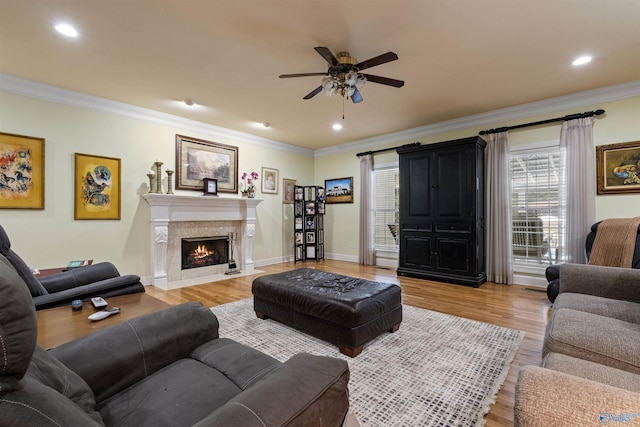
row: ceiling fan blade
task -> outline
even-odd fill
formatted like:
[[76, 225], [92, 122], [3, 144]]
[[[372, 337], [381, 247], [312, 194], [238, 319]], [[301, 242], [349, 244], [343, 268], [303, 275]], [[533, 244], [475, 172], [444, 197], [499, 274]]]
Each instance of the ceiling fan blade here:
[[318, 73], [309, 73], [289, 74], [284, 74], [279, 76], [279, 78], [291, 78], [298, 77], [315, 76], [319, 76], [328, 75], [328, 73], [324, 72], [320, 72]]
[[302, 98], [306, 100], [310, 99], [322, 91], [323, 89], [322, 84], [315, 89], [304, 97]]
[[405, 82], [401, 80], [398, 80], [390, 78], [373, 75], [366, 74], [362, 74], [368, 81], [372, 82], [391, 86], [399, 88], [403, 86]]
[[330, 65], [334, 66], [338, 64], [338, 60], [337, 59], [330, 50], [326, 47], [316, 47], [314, 48]]
[[357, 87], [354, 87], [354, 92], [351, 96], [351, 99], [354, 104], [356, 104], [362, 102], [363, 100], [362, 96]]
[[389, 62], [394, 61], [398, 59], [398, 55], [391, 51], [386, 53], [385, 53], [378, 56], [359, 63], [355, 65], [359, 70], [363, 70], [369, 68]]

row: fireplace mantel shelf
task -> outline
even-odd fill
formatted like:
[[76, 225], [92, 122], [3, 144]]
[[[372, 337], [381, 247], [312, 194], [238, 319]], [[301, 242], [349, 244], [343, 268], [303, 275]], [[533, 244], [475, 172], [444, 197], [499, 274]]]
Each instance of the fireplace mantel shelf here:
[[[152, 193], [141, 195], [149, 205], [150, 227], [150, 240], [153, 276], [151, 283], [164, 289], [172, 288], [167, 272], [169, 263], [176, 262], [173, 250], [169, 253], [168, 248], [174, 248], [174, 242], [179, 242], [180, 236], [173, 233], [170, 223], [197, 222], [204, 224], [223, 224], [228, 221], [233, 225], [230, 231], [237, 230], [237, 243], [236, 262], [243, 271], [249, 273], [254, 270], [254, 263], [252, 259], [253, 243], [256, 227], [256, 207], [264, 199], [232, 197], [221, 197], [198, 195], [175, 195]], [[229, 224], [220, 226], [229, 227]]]
[[151, 220], [174, 221], [181, 221], [240, 220], [255, 219], [255, 208], [264, 199], [229, 197], [174, 195], [150, 193], [142, 195], [151, 208]]

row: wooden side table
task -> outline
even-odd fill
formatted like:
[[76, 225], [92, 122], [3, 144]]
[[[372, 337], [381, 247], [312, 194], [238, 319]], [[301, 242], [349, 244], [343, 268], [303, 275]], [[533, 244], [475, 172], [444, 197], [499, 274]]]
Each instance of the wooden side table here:
[[121, 312], [99, 321], [93, 322], [88, 319], [89, 315], [97, 311], [90, 301], [83, 303], [83, 310], [73, 311], [70, 305], [37, 311], [38, 331], [37, 344], [46, 349], [56, 346], [99, 330], [142, 315], [158, 311], [171, 306], [142, 292], [137, 293], [124, 295], [104, 299], [109, 303], [108, 307], [119, 307]]

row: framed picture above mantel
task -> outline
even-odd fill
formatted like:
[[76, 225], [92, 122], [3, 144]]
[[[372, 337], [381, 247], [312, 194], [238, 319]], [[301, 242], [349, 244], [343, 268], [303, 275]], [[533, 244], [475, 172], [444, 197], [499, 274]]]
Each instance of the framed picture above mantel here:
[[614, 194], [640, 194], [640, 141], [629, 142], [599, 146], [596, 147], [596, 165], [597, 195]]
[[213, 142], [181, 135], [176, 135], [176, 188], [182, 190], [190, 190], [203, 191], [203, 178], [215, 178], [217, 182], [217, 193], [238, 193], [238, 147]]

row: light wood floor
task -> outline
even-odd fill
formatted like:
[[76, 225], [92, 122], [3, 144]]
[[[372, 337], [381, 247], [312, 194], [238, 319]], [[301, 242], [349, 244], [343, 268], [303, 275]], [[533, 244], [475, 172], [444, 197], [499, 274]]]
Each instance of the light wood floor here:
[[230, 276], [230, 279], [191, 287], [165, 291], [152, 286], [146, 286], [148, 294], [172, 305], [190, 301], [200, 301], [206, 306], [214, 306], [251, 297], [251, 284], [254, 278], [264, 274], [281, 272], [305, 266], [366, 279], [395, 283], [401, 286], [403, 304], [405, 304], [524, 331], [525, 336], [498, 397], [486, 418], [486, 426], [513, 426], [514, 389], [518, 371], [525, 365], [540, 365], [542, 342], [551, 304], [547, 299], [543, 289], [518, 285], [510, 286], [487, 283], [478, 288], [455, 285], [397, 276], [394, 269], [359, 265], [355, 263], [331, 260], [319, 262], [296, 263], [291, 262], [261, 267], [262, 273], [241, 277]]

